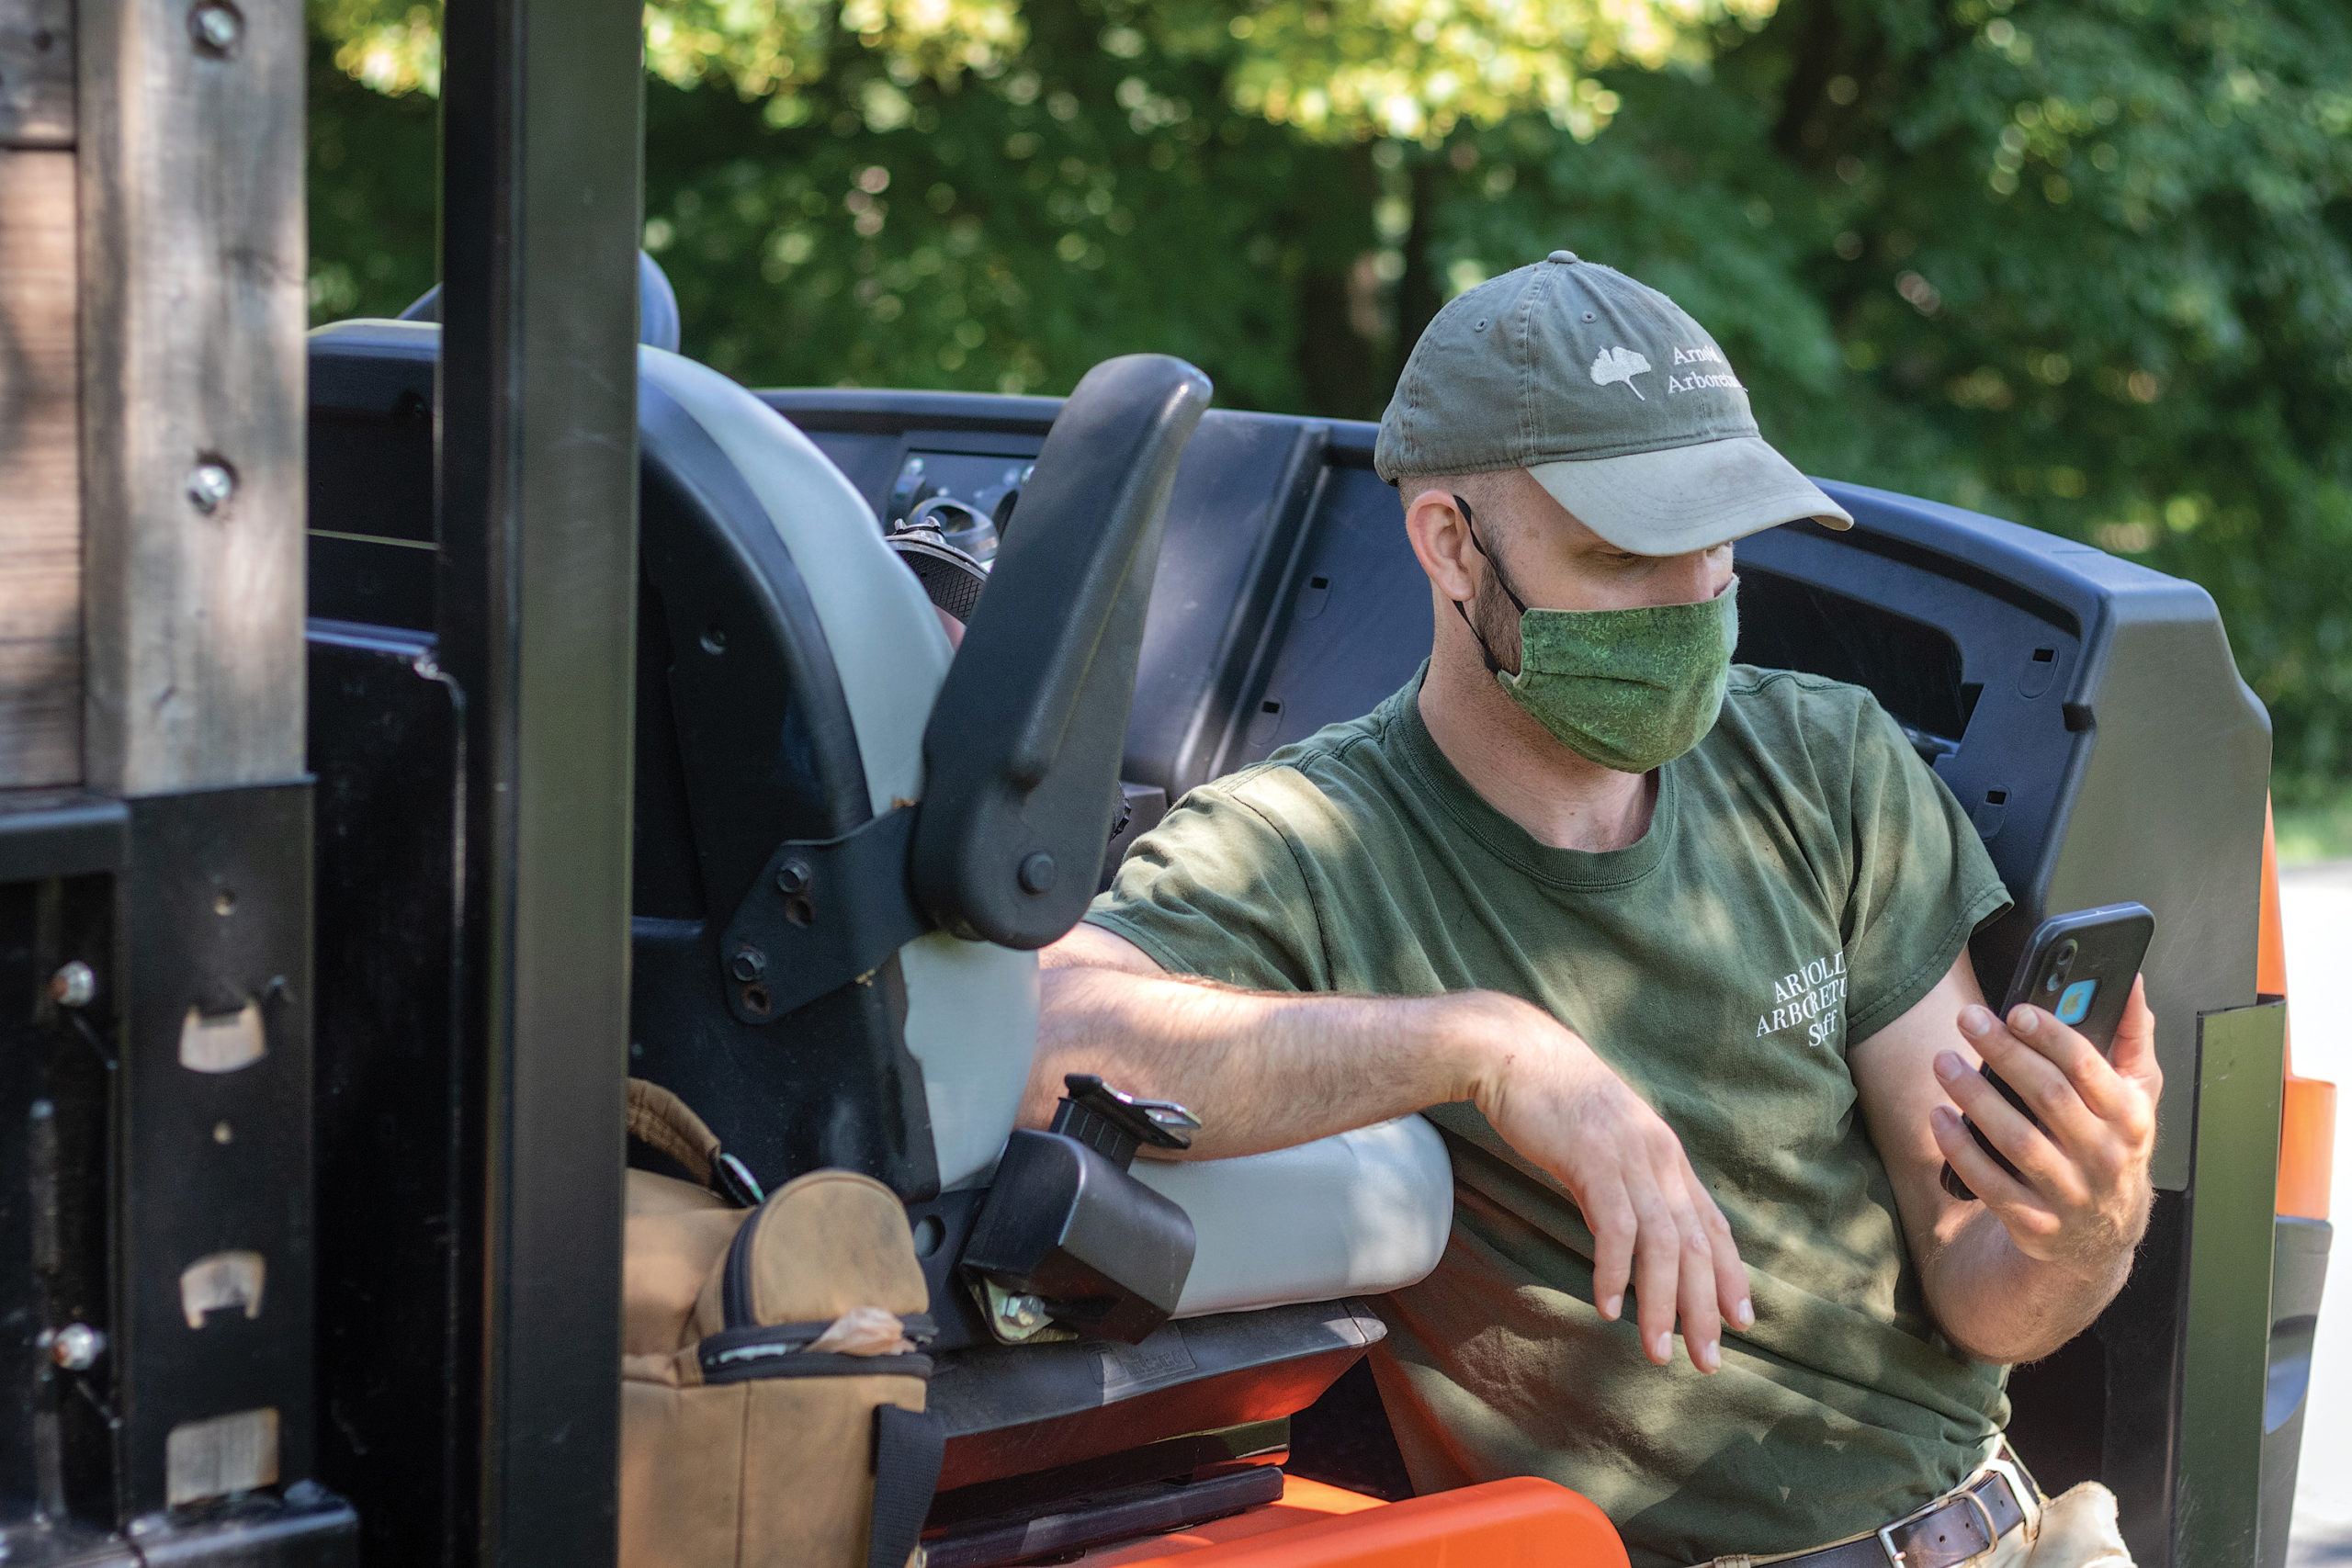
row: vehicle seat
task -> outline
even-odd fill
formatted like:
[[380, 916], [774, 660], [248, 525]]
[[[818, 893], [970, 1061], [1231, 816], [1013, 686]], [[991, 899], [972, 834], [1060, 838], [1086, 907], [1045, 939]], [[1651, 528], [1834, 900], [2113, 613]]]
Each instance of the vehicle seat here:
[[1180, 1318], [1377, 1292], [1418, 1281], [1433, 1269], [1444, 1247], [1452, 1219], [1453, 1173], [1436, 1128], [1419, 1116], [1409, 1116], [1283, 1150], [1225, 1160], [1136, 1163], [1135, 1173], [1148, 1186], [1178, 1202], [1193, 1220], [1198, 1247], [1175, 1314]]
[[[694, 525], [745, 541], [734, 559], [778, 577], [785, 561], [756, 559], [763, 530], [781, 544], [822, 637], [864, 772], [863, 809], [875, 818], [924, 795], [923, 740], [952, 654], [916, 578], [893, 558], [862, 498], [807, 436], [725, 377], [673, 355], [644, 352], [647, 459], [707, 510]], [[930, 931], [901, 947], [908, 1049], [922, 1067], [940, 1189], [983, 1184], [1012, 1127], [1035, 1047], [1036, 960], [1032, 953]], [[1419, 1240], [1399, 1253], [1395, 1237], [1367, 1234], [1360, 1192], [1426, 1203], [1432, 1175], [1443, 1175], [1434, 1133], [1394, 1125], [1345, 1137], [1313, 1156], [1301, 1152], [1146, 1172], [1154, 1187], [1230, 1217], [1240, 1235], [1250, 1190], [1301, 1180], [1329, 1192], [1337, 1227], [1318, 1245], [1281, 1249], [1298, 1277], [1272, 1277], [1260, 1297], [1239, 1282], [1242, 1251], [1220, 1236], [1211, 1256], [1227, 1280], [1205, 1298], [1230, 1304], [1301, 1300], [1309, 1281], [1331, 1277], [1334, 1258], [1386, 1257], [1392, 1261], [1318, 1296], [1381, 1287], [1374, 1282], [1427, 1250], [1430, 1214], [1415, 1213], [1403, 1230]], [[707, 588], [685, 581], [653, 537], [654, 508], [648, 506], [647, 564], [671, 641], [670, 700], [683, 707], [707, 666], [742, 653], [734, 633], [716, 655], [706, 647]], [[749, 773], [769, 760], [743, 746], [717, 750], [681, 716], [680, 765], [709, 776], [731, 765]], [[752, 838], [728, 876], [714, 875], [712, 851], [699, 850], [713, 906], [747, 882]], [[745, 495], [702, 469], [717, 459], [741, 479]], [[759, 1139], [731, 1125], [719, 1131], [738, 1153]], [[788, 1163], [758, 1172], [763, 1180], [789, 1174]], [[737, 778], [729, 792], [741, 799], [753, 781]], [[813, 647], [797, 652], [804, 667], [821, 657]], [[660, 1020], [641, 1017], [645, 1033], [658, 1032]], [[729, 1120], [757, 1114], [736, 1105]], [[741, 1099], [705, 1091], [701, 1100]]]
[[[1025, 1084], [1036, 1028], [1035, 956], [932, 931], [914, 937], [897, 954], [902, 1002], [860, 1008], [819, 997], [817, 1017], [746, 1021], [730, 1015], [722, 998], [717, 932], [783, 839], [834, 839], [923, 795], [922, 732], [952, 652], [919, 584], [885, 547], [861, 500], [808, 439], [719, 374], [677, 355], [647, 349], [640, 354], [647, 617], [659, 630], [641, 629], [639, 768], [678, 786], [640, 801], [638, 857], [696, 869], [690, 882], [651, 863], [639, 884], [637, 946], [643, 973], [633, 1009], [637, 1071], [680, 1091], [769, 1187], [820, 1164], [866, 1169], [912, 1197], [983, 1178], [1002, 1145]], [[835, 1033], [861, 1023], [876, 1060], [865, 1065], [854, 1129], [833, 1095], [856, 1070], [837, 1060], [812, 1083], [775, 1045], [777, 1035]], [[777, 1102], [808, 1102], [807, 1117], [778, 1117]], [[888, 1012], [902, 1004], [903, 1061]], [[782, 773], [789, 788], [762, 788]]]
[[[724, 377], [671, 355], [644, 355], [647, 620], [666, 629], [666, 651], [641, 632], [640, 690], [669, 700], [686, 808], [641, 796], [639, 856], [682, 860], [691, 833], [704, 896], [659, 909], [640, 905], [638, 1070], [681, 1091], [770, 1183], [813, 1163], [845, 1163], [841, 1145], [820, 1158], [800, 1123], [783, 1140], [763, 1133], [779, 1100], [841, 1108], [844, 1059], [884, 1067], [894, 1045], [891, 1006], [852, 1011], [822, 997], [768, 1023], [721, 1014], [715, 931], [733, 901], [776, 864], [776, 840], [839, 838], [917, 801], [933, 811], [944, 783], [941, 706], [1023, 678], [1016, 661], [1035, 641], [1035, 595], [1021, 604], [1023, 533], [1051, 526], [1058, 455], [1049, 441], [960, 651], [954, 656], [915, 576], [892, 554], [863, 498], [804, 434]], [[1171, 1324], [1126, 1354], [1148, 1369], [1106, 1395], [1099, 1345], [949, 1348], [933, 1393], [954, 1433], [946, 1484], [973, 1484], [1210, 1427], [1278, 1418], [1308, 1402], [1384, 1330], [1363, 1307], [1313, 1306], [1405, 1285], [1435, 1267], [1451, 1224], [1452, 1176], [1439, 1135], [1417, 1117], [1242, 1160], [1137, 1164], [1136, 1176], [1191, 1216], [1197, 1249]], [[905, 1048], [923, 1093], [902, 1134], [868, 1150], [899, 1162], [879, 1170], [946, 1234], [932, 1258], [935, 1315], [952, 1321], [964, 1305], [952, 1267], [1012, 1127], [1035, 1054], [1037, 944], [1074, 919], [1094, 881], [1091, 862], [1078, 896], [1050, 929], [1011, 932], [1021, 947], [929, 930], [896, 949]], [[831, 665], [865, 777], [852, 808], [729, 835], [722, 862], [701, 823], [756, 797], [772, 763], [750, 727], [701, 717], [718, 694], [698, 687], [749, 653], [759, 680], [795, 692], [783, 715], [788, 753], [795, 712], [817, 711]], [[713, 581], [732, 572], [748, 604], [763, 582], [781, 621], [805, 602], [822, 637], [797, 640], [779, 623], [748, 641]], [[1139, 550], [1113, 599], [1131, 660], [1154, 562]], [[1095, 780], [1072, 788], [1107, 806], [1127, 719], [1122, 690]], [[641, 707], [640, 779], [651, 773], [662, 720], [657, 699]], [[1117, 390], [1089, 386], [1071, 400], [1071, 423], [1116, 412], [1080, 405]], [[918, 1151], [926, 1114], [939, 1201], [929, 1202]], [[869, 1071], [861, 1103], [887, 1116], [886, 1073]], [[1119, 476], [1096, 472], [1083, 485], [1108, 491]], [[658, 694], [650, 672], [667, 652], [668, 676]], [[705, 646], [711, 626], [727, 628], [720, 652]], [[672, 532], [695, 537], [691, 549], [662, 542]], [[1125, 396], [1167, 396], [1148, 381]]]

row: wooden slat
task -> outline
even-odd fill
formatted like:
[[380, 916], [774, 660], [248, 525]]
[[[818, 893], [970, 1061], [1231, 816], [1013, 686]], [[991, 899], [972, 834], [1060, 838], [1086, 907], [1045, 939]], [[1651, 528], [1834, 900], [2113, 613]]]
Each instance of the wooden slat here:
[[80, 491], [75, 365], [75, 168], [72, 152], [0, 150], [0, 789], [72, 783], [82, 777], [82, 731]]
[[[301, 0], [239, 0], [224, 48], [204, 47], [200, 14], [185, 0], [81, 0], [77, 27], [83, 308], [82, 364], [88, 649], [85, 767], [91, 786], [123, 796], [288, 779], [303, 770], [305, 241], [302, 175], [304, 31]], [[234, 494], [208, 513], [189, 499], [191, 472], [216, 462], [235, 475]]]
[[74, 76], [72, 0], [0, 0], [0, 147], [58, 148], [71, 146], [74, 130]]

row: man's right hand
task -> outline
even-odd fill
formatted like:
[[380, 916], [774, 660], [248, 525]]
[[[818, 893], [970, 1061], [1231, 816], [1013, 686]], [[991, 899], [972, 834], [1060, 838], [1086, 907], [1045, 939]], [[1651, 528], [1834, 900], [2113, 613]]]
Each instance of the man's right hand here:
[[1673, 1130], [1575, 1033], [1532, 1005], [1497, 993], [1476, 992], [1448, 998], [1469, 1013], [1465, 1023], [1483, 1044], [1476, 1055], [1487, 1065], [1474, 1079], [1472, 1100], [1510, 1145], [1566, 1186], [1593, 1232], [1595, 1304], [1605, 1318], [1619, 1318], [1629, 1283], [1635, 1293], [1641, 1343], [1653, 1361], [1664, 1366], [1672, 1357], [1672, 1331], [1679, 1315], [1691, 1362], [1706, 1373], [1720, 1367], [1721, 1324], [1745, 1330], [1755, 1322], [1747, 1279], [1728, 1224], [1700, 1181]]

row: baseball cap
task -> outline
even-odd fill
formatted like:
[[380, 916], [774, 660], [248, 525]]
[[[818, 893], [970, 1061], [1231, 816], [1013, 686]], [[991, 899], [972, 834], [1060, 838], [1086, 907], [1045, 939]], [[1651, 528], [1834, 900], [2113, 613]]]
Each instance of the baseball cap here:
[[1578, 520], [1619, 548], [1645, 555], [1668, 555], [1706, 548], [1804, 516], [1843, 530], [1852, 518], [1759, 436], [1744, 387], [1710, 334], [1668, 298], [1616, 270], [1562, 250], [1458, 295], [1437, 313], [1413, 350], [1380, 424], [1374, 467], [1385, 480], [1522, 468]]

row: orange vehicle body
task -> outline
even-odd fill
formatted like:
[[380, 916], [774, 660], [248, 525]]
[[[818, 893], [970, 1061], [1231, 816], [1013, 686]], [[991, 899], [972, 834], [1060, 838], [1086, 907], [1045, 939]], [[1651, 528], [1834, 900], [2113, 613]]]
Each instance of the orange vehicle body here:
[[[2294, 1070], [2290, 1021], [2284, 1086], [2276, 1213], [2283, 1216], [2325, 1221], [2329, 1215], [2337, 1086], [2329, 1082], [2298, 1076]], [[2288, 987], [2274, 828], [2267, 814], [2257, 962], [2257, 990], [2264, 994], [2286, 997]]]
[[1626, 1568], [1629, 1559], [1617, 1533], [1599, 1507], [1577, 1493], [1539, 1478], [1510, 1478], [1391, 1503], [1296, 1477], [1287, 1477], [1283, 1498], [1258, 1509], [1155, 1539], [1088, 1554], [1086, 1568]]

